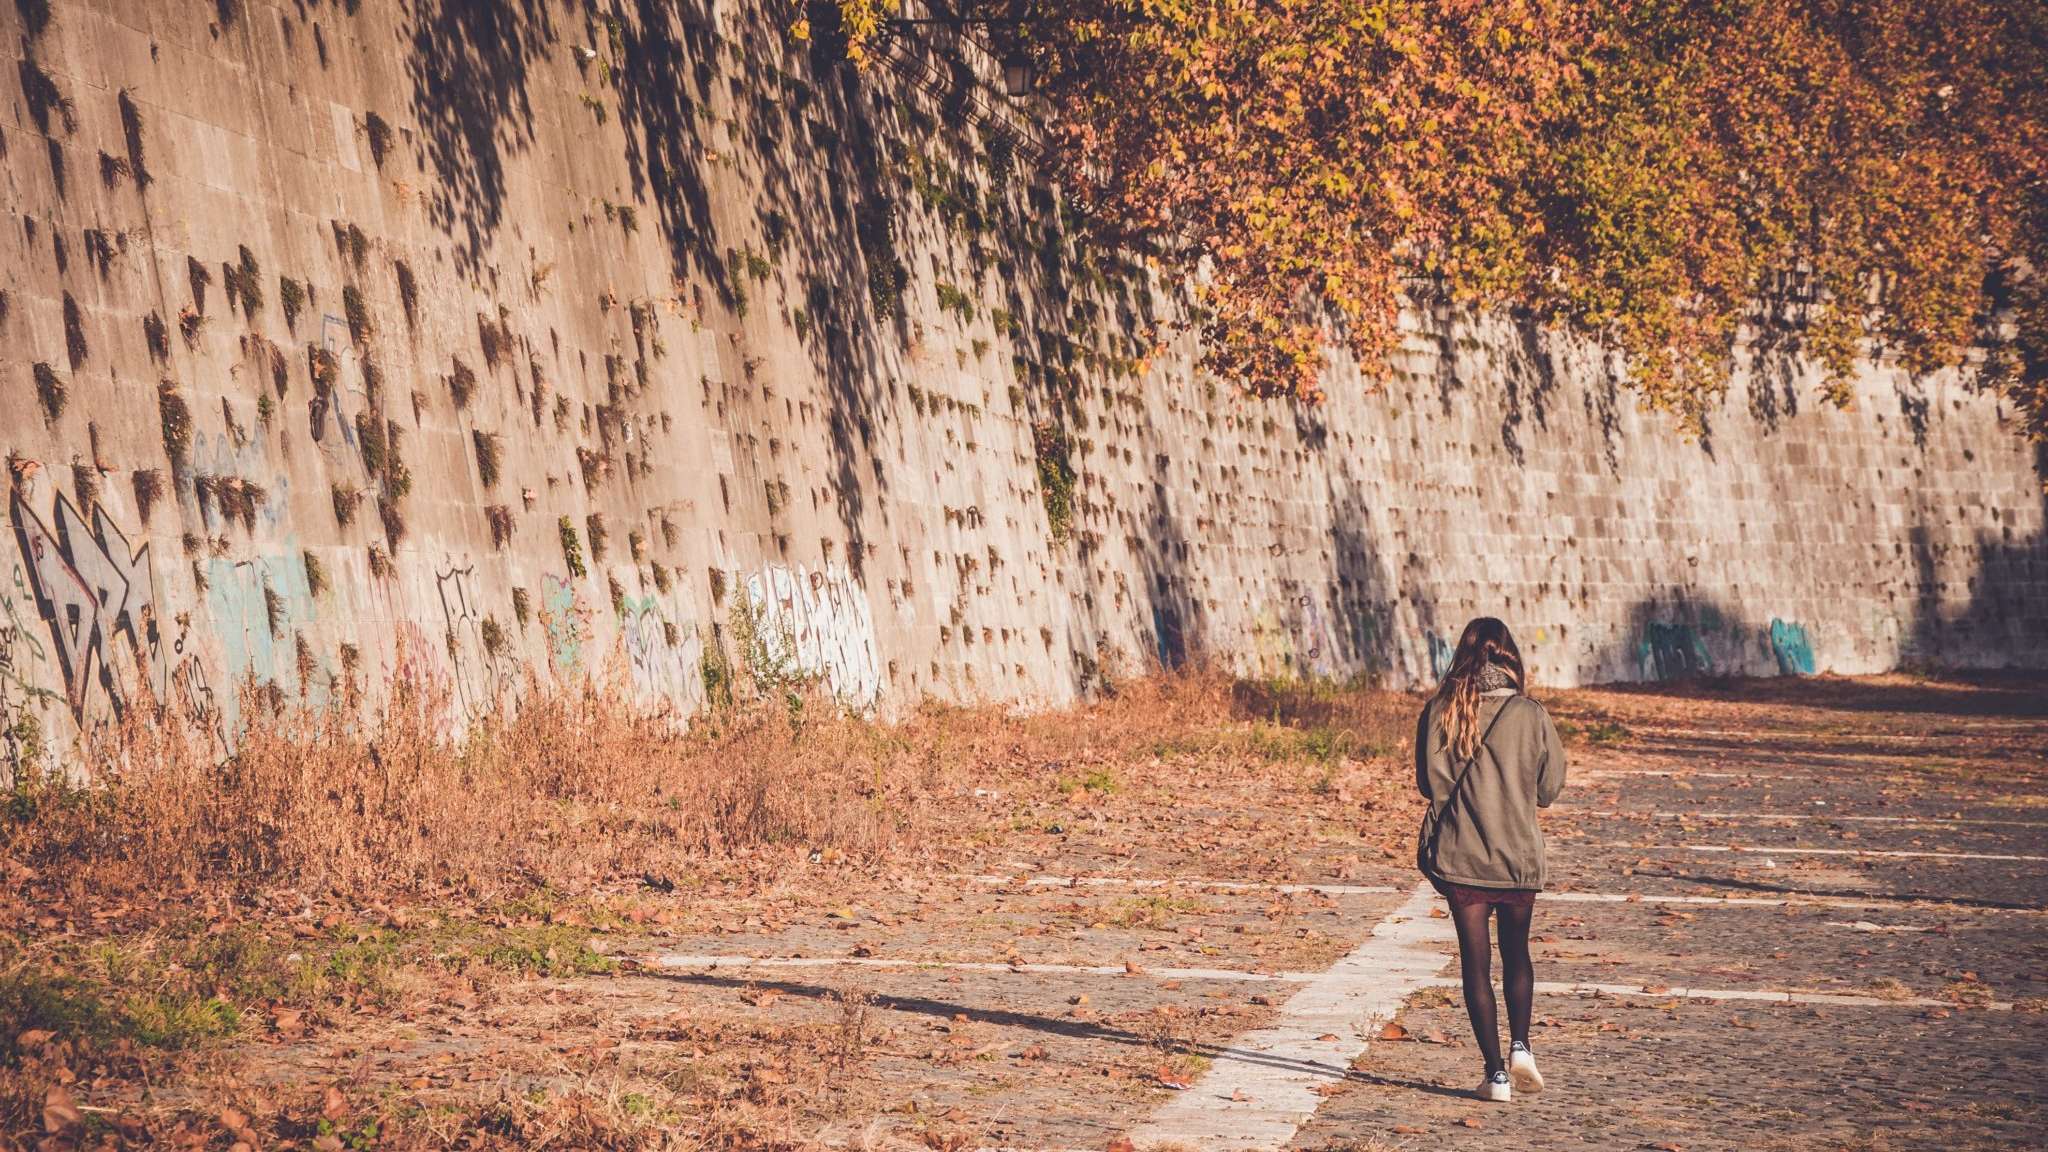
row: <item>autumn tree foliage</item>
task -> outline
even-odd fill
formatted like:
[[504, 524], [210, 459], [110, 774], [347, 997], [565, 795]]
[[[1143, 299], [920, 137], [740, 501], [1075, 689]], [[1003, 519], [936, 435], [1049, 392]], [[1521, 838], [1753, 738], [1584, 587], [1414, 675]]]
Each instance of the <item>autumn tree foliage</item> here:
[[[2005, 0], [1027, 0], [1001, 5], [1000, 48], [1030, 54], [1062, 188], [1097, 240], [1152, 254], [1187, 276], [1199, 298], [1209, 368], [1259, 394], [1319, 398], [1329, 349], [1345, 349], [1372, 372], [1393, 346], [1401, 303], [1428, 295], [1466, 306], [1517, 310], [1591, 335], [1623, 354], [1634, 383], [1652, 404], [1696, 415], [1725, 388], [1740, 338], [1760, 332], [1822, 364], [1838, 401], [1858, 358], [1877, 355], [1920, 373], [1962, 363], [2015, 401], [2038, 439], [2048, 431], [2048, 6]], [[889, 33], [897, 0], [837, 0], [847, 55], [862, 59]]]

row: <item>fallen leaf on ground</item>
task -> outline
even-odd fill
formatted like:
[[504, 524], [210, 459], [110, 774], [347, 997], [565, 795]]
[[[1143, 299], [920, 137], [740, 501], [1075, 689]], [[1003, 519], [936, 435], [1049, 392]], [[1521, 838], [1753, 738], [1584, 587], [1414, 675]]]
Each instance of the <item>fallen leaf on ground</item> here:
[[54, 1136], [82, 1124], [82, 1116], [73, 1101], [70, 1092], [64, 1086], [55, 1086], [47, 1092], [42, 1112], [43, 1124], [47, 1133]]
[[1408, 1039], [1410, 1035], [1406, 1028], [1397, 1022], [1390, 1021], [1382, 1027], [1379, 1033], [1379, 1038], [1383, 1040], [1398, 1041]]

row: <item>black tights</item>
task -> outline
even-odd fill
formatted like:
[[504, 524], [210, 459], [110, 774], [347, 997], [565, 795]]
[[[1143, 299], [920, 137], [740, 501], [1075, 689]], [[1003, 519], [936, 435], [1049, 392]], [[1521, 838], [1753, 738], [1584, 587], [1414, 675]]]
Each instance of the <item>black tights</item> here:
[[[1489, 1074], [1505, 1067], [1500, 1052], [1498, 1014], [1490, 970], [1491, 952], [1487, 924], [1495, 905], [1477, 904], [1451, 907], [1458, 938], [1464, 1000]], [[1528, 948], [1528, 938], [1533, 908], [1498, 906], [1498, 942], [1503, 964], [1502, 982], [1508, 1006], [1511, 1038], [1527, 1044], [1532, 1015], [1534, 976]]]

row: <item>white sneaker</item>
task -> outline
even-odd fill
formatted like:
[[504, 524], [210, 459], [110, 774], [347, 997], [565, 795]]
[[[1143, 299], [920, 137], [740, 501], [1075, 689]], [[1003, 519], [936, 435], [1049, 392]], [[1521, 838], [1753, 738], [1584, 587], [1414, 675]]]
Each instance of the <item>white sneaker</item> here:
[[1509, 1066], [1513, 1087], [1525, 1093], [1534, 1094], [1542, 1091], [1544, 1082], [1532, 1052], [1523, 1042], [1516, 1041], [1511, 1044]]
[[1478, 1088], [1475, 1093], [1480, 1099], [1496, 1102], [1509, 1102], [1512, 1097], [1512, 1089], [1508, 1074], [1505, 1070], [1492, 1073]]

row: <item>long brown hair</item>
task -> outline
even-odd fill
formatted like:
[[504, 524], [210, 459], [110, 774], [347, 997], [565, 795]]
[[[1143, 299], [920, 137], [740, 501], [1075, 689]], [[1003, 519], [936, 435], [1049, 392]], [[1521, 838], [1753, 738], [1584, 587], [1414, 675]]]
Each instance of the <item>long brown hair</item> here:
[[1468, 760], [1476, 754], [1480, 736], [1477, 721], [1480, 673], [1490, 664], [1500, 667], [1508, 675], [1517, 692], [1527, 692], [1526, 672], [1517, 644], [1505, 623], [1494, 617], [1472, 619], [1464, 629], [1450, 664], [1435, 695], [1440, 704], [1437, 723], [1457, 761]]

